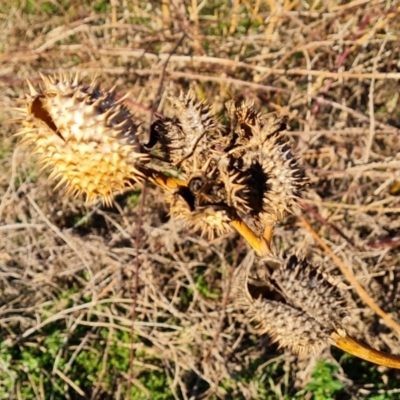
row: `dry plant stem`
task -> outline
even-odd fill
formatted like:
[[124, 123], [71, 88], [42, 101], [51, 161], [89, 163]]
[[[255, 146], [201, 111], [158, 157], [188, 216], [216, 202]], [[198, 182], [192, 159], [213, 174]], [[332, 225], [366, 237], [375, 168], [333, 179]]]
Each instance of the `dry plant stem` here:
[[400, 358], [392, 355], [375, 350], [364, 344], [346, 335], [344, 336], [338, 335], [337, 333], [333, 333], [331, 336], [334, 342], [334, 345], [344, 351], [364, 360], [380, 365], [385, 366], [391, 368], [400, 369]]
[[386, 325], [392, 329], [400, 336], [400, 326], [386, 313], [380, 308], [368, 294], [365, 290], [358, 282], [356, 278], [353, 274], [344, 264], [333, 252], [329, 247], [320, 237], [313, 229], [305, 218], [298, 214], [298, 217], [306, 229], [311, 233], [313, 237], [339, 267], [342, 273], [346, 277], [349, 282], [356, 290], [361, 299], [378, 315], [385, 321]]
[[152, 183], [165, 189], [166, 188], [175, 189], [179, 187], [180, 186], [187, 186], [187, 185], [186, 181], [180, 180], [176, 178], [170, 177], [167, 176], [161, 173], [157, 173], [152, 176], [149, 180]]
[[[136, 317], [139, 281], [139, 256], [141, 231], [142, 219], [145, 201], [146, 187], [144, 183], [142, 192], [136, 238], [136, 247], [135, 275], [132, 311], [131, 337], [129, 379], [128, 386], [128, 395], [131, 391], [131, 387], [134, 376], [134, 361], [135, 357], [134, 338], [134, 325]], [[186, 183], [171, 177], [166, 176], [162, 173], [154, 170], [149, 170], [149, 180], [164, 189], [167, 188], [176, 188], [182, 185], [186, 185]], [[153, 118], [160, 101], [163, 85], [165, 70], [170, 57], [180, 45], [185, 37], [185, 32], [170, 54], [165, 63], [162, 70], [157, 95], [152, 108], [150, 118], [150, 125], [153, 121]], [[169, 13], [168, 2], [163, 2], [163, 14], [167, 27], [169, 23]]]
[[258, 238], [254, 232], [249, 228], [247, 224], [242, 221], [238, 216], [237, 218], [231, 221], [230, 225], [237, 230], [237, 232], [245, 238], [245, 239], [256, 252], [260, 256], [265, 256], [271, 254], [270, 246], [268, 241], [263, 238]]
[[274, 229], [274, 224], [271, 224], [266, 227], [263, 234], [263, 238], [264, 238], [268, 245], [269, 248], [272, 240]]
[[[348, 48], [340, 55], [338, 60], [335, 73], [336, 72], [338, 71], [340, 67], [341, 67], [352, 50]], [[353, 40], [357, 40], [361, 33], [364, 29], [370, 18], [368, 15], [367, 17], [365, 17], [361, 24], [359, 28], [359, 31], [353, 36]], [[329, 90], [333, 82], [332, 78], [327, 81], [327, 82], [321, 93], [322, 95], [326, 94]], [[321, 103], [317, 102], [314, 107], [312, 112], [313, 118], [314, 118], [320, 108]]]
[[[255, 71], [262, 74], [259, 81], [264, 81], [269, 75], [280, 75], [293, 77], [302, 76], [307, 76], [322, 77], [325, 79], [333, 78], [338, 80], [345, 79], [353, 79], [357, 80], [361, 79], [392, 80], [400, 80], [400, 73], [396, 72], [361, 72], [339, 71], [337, 65], [335, 71], [313, 70], [302, 68], [283, 68], [262, 66], [251, 63], [252, 57], [247, 61], [238, 61], [224, 58], [200, 55], [191, 55], [189, 56], [180, 54], [160, 53], [157, 54], [140, 50], [124, 49], [123, 54], [127, 57], [145, 59], [151, 62], [162, 62], [168, 58], [173, 62], [178, 63], [187, 67], [190, 64], [211, 66], [216, 64], [220, 67], [235, 68], [242, 68], [246, 70]], [[13, 78], [1, 76], [0, 81], [10, 84], [18, 84], [24, 80], [17, 78]], [[112, 57], [117, 54], [121, 54], [121, 50], [107, 49], [102, 49], [102, 54]], [[318, 46], [312, 43], [303, 47], [305, 49], [314, 49]], [[112, 68], [113, 73], [119, 73], [124, 69]], [[77, 44], [74, 48], [75, 52], [84, 46]], [[325, 41], [325, 45], [333, 45], [335, 41]], [[18, 54], [19, 59], [30, 54], [25, 51], [24, 55]], [[78, 70], [78, 67], [73, 70]], [[33, 78], [33, 83], [36, 83]]]
[[[230, 84], [240, 87], [247, 87], [256, 90], [269, 91], [279, 93], [295, 94], [299, 95], [300, 93], [294, 90], [284, 88], [280, 88], [269, 85], [265, 85], [261, 84], [228, 77], [205, 75], [191, 72], [167, 71], [171, 79], [187, 78], [202, 81], [206, 81]], [[369, 122], [369, 118], [360, 112], [359, 112], [332, 100], [326, 99], [323, 96], [311, 94], [310, 95], [306, 94], [306, 99], [311, 98], [321, 104], [326, 104], [331, 106], [336, 109], [346, 112], [354, 116], [360, 120]], [[398, 132], [397, 128], [375, 120], [377, 127], [390, 130], [392, 132]], [[159, 71], [149, 70], [135, 70], [136, 73], [144, 75], [147, 74], [153, 74], [160, 73]]]
[[131, 340], [130, 347], [130, 365], [129, 372], [128, 393], [132, 392], [131, 391], [131, 386], [134, 379], [134, 367], [133, 369], [135, 358], [134, 336], [135, 330], [135, 322], [137, 314], [138, 286], [139, 288], [139, 270], [140, 266], [139, 262], [141, 239], [141, 234], [142, 220], [145, 201], [146, 191], [146, 186], [144, 183], [143, 187], [138, 218], [137, 224], [136, 235], [134, 246], [136, 250], [136, 254], [134, 266], [134, 275], [132, 299], [131, 319], [132, 323], [131, 322], [130, 336]]
[[229, 273], [227, 281], [227, 286], [223, 298], [221, 314], [218, 327], [215, 336], [214, 336], [212, 344], [207, 351], [203, 359], [203, 362], [206, 363], [208, 362], [211, 354], [211, 352], [215, 345], [222, 331], [224, 319], [226, 315], [226, 308], [228, 304], [229, 297], [231, 289], [233, 274], [237, 266], [237, 262], [239, 255], [239, 251], [243, 242], [242, 240], [241, 243], [237, 247], [235, 253], [235, 259], [229, 269]]
[[152, 183], [164, 189], [175, 189], [181, 186], [187, 186], [187, 182], [183, 180], [176, 178], [168, 176], [163, 173], [145, 166], [140, 166], [140, 170], [148, 179]]
[[[139, 253], [140, 247], [141, 227], [143, 212], [145, 202], [146, 186], [144, 183], [142, 194], [139, 213], [138, 226], [137, 224], [136, 245], [135, 275], [134, 288], [132, 310], [131, 338], [130, 355], [129, 381], [128, 384], [128, 395], [131, 391], [131, 387], [134, 376], [134, 371], [133, 373], [135, 356], [134, 339], [134, 325], [136, 317], [136, 312], [138, 294], [137, 293], [139, 285]], [[162, 173], [154, 170], [149, 170], [148, 176], [153, 179], [148, 179], [159, 186], [170, 188], [175, 188], [179, 186], [178, 180], [166, 176]], [[158, 89], [157, 96], [153, 105], [150, 117], [150, 124], [152, 123], [155, 111], [158, 106], [161, 95], [166, 67], [170, 58], [168, 56], [163, 68]], [[163, 15], [167, 17], [166, 19], [167, 25], [169, 20], [169, 11], [168, 7], [165, 7], [166, 3], [163, 3]], [[170, 55], [174, 52], [183, 40], [185, 36], [185, 33], [178, 42]]]
[[298, 203], [300, 204], [301, 208], [311, 214], [324, 225], [336, 232], [339, 235], [344, 239], [353, 247], [355, 247], [353, 241], [338, 228], [333, 224], [329, 222], [311, 207], [307, 204], [303, 202]]

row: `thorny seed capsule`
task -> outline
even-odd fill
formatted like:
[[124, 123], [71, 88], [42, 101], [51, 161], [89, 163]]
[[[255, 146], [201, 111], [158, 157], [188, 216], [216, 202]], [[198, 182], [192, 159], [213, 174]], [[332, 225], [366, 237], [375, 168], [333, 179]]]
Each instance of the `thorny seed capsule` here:
[[347, 302], [345, 295], [335, 285], [334, 278], [294, 255], [292, 255], [282, 260], [272, 256], [259, 260], [253, 273], [253, 266], [241, 266], [237, 271], [234, 278], [232, 294], [236, 305], [243, 309], [246, 316], [257, 323], [256, 329], [261, 334], [268, 334], [273, 342], [277, 342], [280, 347], [286, 347], [299, 354], [310, 352], [316, 353], [331, 343], [331, 335], [335, 332], [340, 332], [348, 321]]
[[[173, 200], [171, 215], [183, 216], [190, 226], [194, 226], [211, 237], [216, 233], [225, 232], [231, 215], [250, 218], [260, 237], [278, 221], [285, 217], [287, 213], [292, 212], [297, 200], [306, 184], [305, 176], [291, 152], [289, 144], [284, 134], [288, 117], [274, 113], [263, 115], [256, 111], [253, 104], [246, 102], [238, 103], [231, 101], [226, 104], [229, 121], [226, 127], [222, 126], [212, 114], [210, 108], [205, 102], [196, 102], [191, 92], [186, 96], [182, 94], [178, 97], [169, 97], [176, 116], [156, 121], [152, 126], [149, 148], [159, 143], [167, 161], [180, 168], [182, 175], [190, 182], [202, 180], [200, 184], [188, 185], [190, 193], [185, 197], [178, 191], [168, 200]], [[216, 224], [209, 214], [218, 209], [220, 216], [222, 211], [225, 217], [216, 219]], [[188, 201], [189, 197], [194, 199], [193, 204]], [[212, 219], [212, 225], [205, 222]], [[218, 199], [214, 196], [217, 189]]]
[[232, 101], [227, 102], [226, 106], [231, 123], [230, 132], [232, 143], [229, 153], [231, 158], [231, 166], [241, 171], [243, 177], [242, 183], [247, 185], [247, 191], [243, 193], [245, 202], [261, 233], [267, 227], [284, 218], [287, 214], [292, 212], [302, 192], [307, 184], [307, 180], [302, 169], [293, 155], [288, 141], [285, 137], [285, 132], [287, 121], [287, 116], [275, 113], [263, 114], [257, 112], [253, 104], [249, 102], [239, 102]]
[[24, 127], [19, 133], [23, 138], [21, 143], [32, 146], [39, 163], [52, 170], [50, 177], [60, 179], [58, 186], [64, 183], [68, 192], [76, 195], [85, 194], [87, 202], [92, 202], [99, 196], [104, 203], [110, 204], [113, 194], [146, 179], [139, 166], [149, 161], [149, 156], [143, 150], [137, 139], [137, 126], [133, 121], [132, 115], [122, 102], [123, 99], [116, 101], [113, 90], [105, 91], [100, 90], [98, 80], [93, 80], [90, 85], [84, 85], [78, 75], [74, 78], [61, 74], [57, 76], [42, 76], [44, 87], [37, 91], [28, 81], [31, 95], [27, 95], [25, 107], [19, 109], [23, 116], [22, 123]]

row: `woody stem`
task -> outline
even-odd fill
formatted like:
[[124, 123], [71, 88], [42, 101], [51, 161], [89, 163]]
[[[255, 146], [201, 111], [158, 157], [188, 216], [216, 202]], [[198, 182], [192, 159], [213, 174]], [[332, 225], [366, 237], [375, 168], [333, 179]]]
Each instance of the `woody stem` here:
[[274, 223], [270, 223], [272, 224], [266, 226], [264, 230], [263, 237], [266, 242], [267, 242], [269, 248], [272, 240], [274, 229]]
[[165, 175], [164, 173], [148, 167], [144, 166], [140, 166], [140, 168], [138, 168], [143, 175], [146, 176], [149, 181], [165, 190], [166, 189], [175, 189], [181, 186], [187, 186], [187, 181], [182, 180], [177, 178]]
[[249, 228], [247, 224], [238, 217], [237, 217], [230, 222], [231, 226], [236, 229], [238, 233], [244, 237], [245, 239], [256, 252], [260, 256], [265, 256], [271, 253], [270, 247], [268, 242], [263, 238], [258, 238], [256, 234]]
[[346, 334], [342, 335], [343, 334], [334, 333], [330, 336], [333, 340], [335, 346], [355, 356], [367, 361], [380, 365], [392, 368], [400, 369], [400, 358], [393, 355], [381, 352], [377, 350], [373, 349], [366, 345], [352, 338]]

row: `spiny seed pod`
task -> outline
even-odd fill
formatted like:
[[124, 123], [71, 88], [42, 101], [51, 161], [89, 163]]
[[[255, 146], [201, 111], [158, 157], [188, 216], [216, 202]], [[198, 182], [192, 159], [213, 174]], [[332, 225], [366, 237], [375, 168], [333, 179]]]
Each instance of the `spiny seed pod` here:
[[225, 206], [223, 202], [218, 201], [219, 196], [218, 192], [220, 188], [216, 187], [210, 189], [209, 195], [200, 191], [202, 190], [194, 191], [190, 188], [199, 182], [190, 181], [189, 187], [181, 187], [169, 195], [164, 196], [166, 200], [170, 205], [170, 215], [176, 219], [180, 219], [184, 221], [188, 228], [195, 231], [200, 231], [203, 236], [207, 236], [210, 240], [214, 239], [215, 235], [221, 236], [232, 231], [230, 224], [233, 212], [230, 208]]
[[247, 316], [258, 324], [256, 328], [260, 334], [268, 334], [273, 342], [277, 342], [280, 347], [286, 347], [297, 353], [318, 352], [324, 347], [331, 343], [331, 335], [341, 330], [348, 320], [345, 297], [334, 284], [334, 278], [324, 273], [304, 260], [293, 255], [283, 260], [271, 256], [261, 259], [255, 274], [251, 271], [251, 265], [239, 268], [235, 275], [233, 286], [233, 293], [235, 304], [242, 308]]
[[376, 364], [392, 368], [400, 369], [400, 358], [374, 349], [352, 338], [347, 334], [345, 326], [349, 321], [346, 308], [346, 298], [336, 286], [334, 277], [322, 272], [304, 260], [293, 255], [282, 260], [272, 256], [265, 257], [254, 264], [247, 256], [235, 273], [232, 288], [232, 297], [236, 306], [244, 310], [245, 315], [258, 324], [256, 328], [260, 334], [268, 334], [273, 342], [277, 342], [280, 347], [286, 347], [299, 354], [310, 352], [317, 353], [324, 347], [331, 344], [355, 356]]
[[[339, 290], [333, 277], [323, 272], [314, 266], [310, 264], [304, 259], [299, 259], [296, 255], [291, 255], [272, 273], [271, 280], [275, 283], [288, 303], [297, 308], [300, 308], [317, 321], [322, 326], [340, 327], [348, 321], [347, 301], [342, 292]], [[264, 263], [268, 266], [268, 258]]]
[[182, 219], [193, 229], [201, 231], [203, 235], [207, 234], [210, 239], [213, 239], [215, 235], [221, 235], [232, 231], [230, 223], [234, 219], [238, 220], [237, 210], [246, 210], [246, 204], [241, 202], [241, 197], [237, 196], [238, 192], [245, 192], [247, 188], [241, 181], [240, 172], [234, 175], [231, 174], [223, 167], [222, 162], [216, 163], [211, 161], [216, 161], [208, 159], [201, 169], [189, 175], [187, 181], [187, 186], [180, 188], [167, 197], [167, 201], [171, 206], [170, 214], [175, 217]]
[[150, 139], [148, 147], [153, 147], [158, 141], [167, 158], [167, 161], [178, 167], [182, 167], [184, 174], [189, 171], [200, 169], [203, 163], [207, 160], [212, 148], [211, 142], [215, 139], [219, 137], [222, 127], [211, 112], [210, 107], [203, 101], [197, 101], [190, 90], [185, 96], [182, 92], [179, 97], [169, 96], [175, 115], [172, 119], [168, 118], [156, 121], [152, 126]]
[[263, 115], [256, 111], [252, 103], [229, 101], [226, 105], [231, 122], [230, 133], [233, 141], [228, 152], [232, 158], [231, 165], [238, 170], [242, 171], [248, 190], [244, 199], [257, 223], [259, 223], [261, 232], [267, 226], [285, 217], [288, 213], [292, 212], [297, 200], [307, 183], [303, 170], [299, 166], [284, 135], [288, 117], [274, 113]]
[[57, 76], [42, 77], [45, 86], [37, 92], [29, 82], [30, 92], [26, 99], [26, 107], [19, 109], [25, 118], [21, 121], [24, 127], [18, 134], [23, 136], [22, 143], [34, 147], [33, 154], [38, 155], [38, 162], [53, 170], [50, 177], [60, 179], [59, 185], [65, 183], [67, 192], [76, 195], [85, 194], [87, 202], [92, 202], [99, 196], [105, 204], [110, 204], [114, 193], [125, 189], [147, 178], [140, 169], [142, 164], [149, 161], [149, 155], [144, 152], [137, 139], [137, 126], [133, 121], [132, 115], [120, 100], [115, 100], [114, 90], [106, 91], [99, 90], [99, 81], [94, 79], [89, 86], [83, 84], [79, 76], [71, 77], [61, 74]]
[[[193, 205], [178, 193], [179, 202], [174, 197], [172, 215], [182, 214], [191, 226], [201, 227], [201, 210], [212, 210], [216, 207], [223, 210], [224, 218], [218, 218], [219, 222], [228, 220], [225, 214], [250, 217], [259, 237], [269, 243], [273, 225], [292, 211], [297, 199], [305, 185], [304, 174], [293, 157], [283, 131], [286, 127], [287, 117], [273, 113], [264, 116], [256, 111], [253, 104], [229, 102], [226, 105], [230, 122], [227, 128], [223, 129], [204, 102], [197, 102], [191, 92], [186, 96], [181, 93], [179, 97], [170, 97], [176, 115], [171, 119], [159, 120], [152, 124], [149, 148], [159, 143], [166, 156], [167, 161], [180, 168], [183, 177], [187, 180]], [[199, 229], [212, 237], [211, 227], [215, 224], [207, 224]], [[191, 217], [196, 223], [189, 223]]]
[[243, 172], [238, 170], [234, 168], [224, 168], [223, 164], [221, 161], [219, 164], [219, 175], [220, 179], [223, 183], [226, 195], [225, 197], [225, 201], [227, 205], [233, 208], [238, 212], [240, 212], [246, 215], [252, 212], [251, 206], [249, 202], [249, 196], [251, 189], [248, 184], [248, 177]]
[[273, 342], [277, 342], [280, 348], [284, 347], [288, 348], [297, 354], [305, 354], [310, 352], [316, 354], [329, 344], [329, 338], [330, 332], [311, 318], [301, 310], [294, 308], [286, 304], [274, 301], [268, 301], [256, 299], [249, 309], [249, 315], [252, 321], [258, 322], [257, 329], [259, 334], [268, 334]]

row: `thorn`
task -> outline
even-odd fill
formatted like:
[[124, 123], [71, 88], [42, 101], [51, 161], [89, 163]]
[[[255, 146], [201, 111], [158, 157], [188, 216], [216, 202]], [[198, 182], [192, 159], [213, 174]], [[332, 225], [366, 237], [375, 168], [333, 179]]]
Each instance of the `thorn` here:
[[27, 110], [26, 107], [11, 107], [11, 111], [12, 110], [19, 113], [27, 115], [25, 114], [27, 114]]
[[107, 91], [109, 92], [107, 92], [109, 96], [114, 97], [116, 93], [117, 85], [115, 85], [109, 90]]
[[115, 105], [123, 103], [124, 101], [130, 97], [131, 93], [129, 90], [127, 93], [126, 93], [114, 103], [117, 104]]
[[61, 172], [57, 171], [58, 170], [53, 170], [50, 174], [48, 178], [50, 180], [54, 180], [59, 178], [60, 176], [62, 181], [66, 179]]
[[78, 86], [80, 83], [80, 77], [79, 72], [76, 72], [76, 73], [72, 81], [72, 85], [74, 86]]
[[94, 78], [90, 84], [90, 87], [93, 93], [94, 92], [95, 92], [99, 90], [100, 86], [100, 79], [96, 77], [95, 80]]
[[94, 88], [98, 88], [100, 84], [100, 79], [101, 79], [98, 72], [95, 72], [95, 73], [90, 84], [90, 86], [93, 86]]
[[40, 145], [40, 147], [36, 147], [30, 154], [31, 156], [35, 156], [38, 155], [43, 154], [43, 149]]
[[[101, 104], [103, 103], [104, 99], [105, 98], [101, 97], [97, 99], [92, 103], [91, 107], [92, 106], [94, 108], [100, 108]], [[106, 110], [108, 111], [111, 109]]]
[[59, 79], [58, 77], [59, 82], [63, 82], [68, 81], [68, 77], [66, 73], [62, 71], [59, 74]]
[[30, 91], [30, 95], [34, 97], [38, 96], [39, 93], [36, 90], [32, 84], [29, 80], [28, 78], [26, 81], [28, 85]]
[[52, 86], [53, 82], [51, 81], [49, 76], [46, 76], [40, 72], [39, 73], [39, 74], [47, 89], [51, 86]]
[[[24, 144], [32, 142], [31, 141], [31, 137], [29, 136], [28, 135], [33, 132], [29, 130], [21, 129], [23, 130], [17, 132], [12, 136], [25, 136], [22, 140], [21, 138], [20, 144]], [[21, 121], [17, 121], [15, 122], [19, 122]]]

